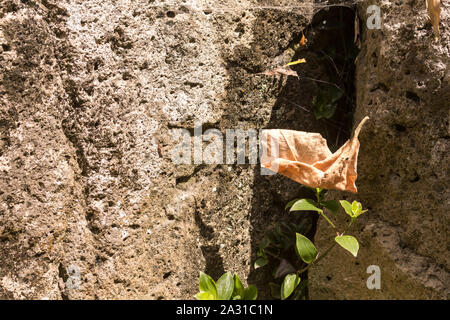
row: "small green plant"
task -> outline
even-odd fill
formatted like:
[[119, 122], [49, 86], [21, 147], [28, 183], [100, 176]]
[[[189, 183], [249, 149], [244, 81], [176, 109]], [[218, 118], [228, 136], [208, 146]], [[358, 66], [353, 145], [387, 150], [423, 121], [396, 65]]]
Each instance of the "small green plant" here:
[[222, 275], [216, 282], [208, 275], [200, 271], [199, 284], [199, 292], [194, 297], [199, 300], [256, 300], [257, 296], [257, 288], [250, 284], [246, 289], [237, 274], [233, 275], [229, 272]]
[[[322, 200], [327, 190], [319, 188], [307, 188], [315, 192], [315, 199], [295, 199], [289, 202], [285, 207], [291, 211], [306, 212], [316, 211], [318, 215], [324, 219], [334, 228], [337, 228], [330, 218], [325, 214], [325, 210], [331, 211], [335, 216], [339, 210], [339, 206], [343, 208], [346, 214], [350, 215], [350, 220], [348, 225], [343, 232], [337, 233], [332, 244], [320, 254], [312, 241], [304, 235], [310, 229], [303, 226], [304, 234], [295, 231], [295, 239], [290, 241], [287, 231], [292, 231], [292, 226], [284, 229], [276, 226], [275, 230], [265, 236], [259, 246], [257, 254], [257, 259], [254, 264], [255, 269], [262, 267], [269, 264], [269, 257], [279, 258], [280, 262], [274, 273], [274, 278], [284, 277], [281, 285], [273, 282], [269, 283], [273, 297], [284, 300], [290, 298], [295, 300], [306, 299], [307, 281], [300, 278], [300, 275], [309, 269], [312, 265], [316, 264], [326, 256], [334, 247], [337, 244], [349, 252], [356, 258], [359, 248], [359, 244], [356, 238], [346, 233], [355, 220], [367, 210], [363, 210], [361, 203], [354, 200], [352, 204], [345, 200]], [[296, 268], [278, 252], [274, 253], [273, 248], [287, 249], [294, 243], [296, 256], [302, 261], [304, 267], [300, 268]]]
[[328, 119], [332, 118], [335, 113], [337, 106], [338, 101], [340, 100], [344, 93], [343, 91], [335, 86], [328, 86], [325, 88], [320, 88], [316, 97], [314, 97], [313, 101], [314, 115], [317, 120], [324, 119]]

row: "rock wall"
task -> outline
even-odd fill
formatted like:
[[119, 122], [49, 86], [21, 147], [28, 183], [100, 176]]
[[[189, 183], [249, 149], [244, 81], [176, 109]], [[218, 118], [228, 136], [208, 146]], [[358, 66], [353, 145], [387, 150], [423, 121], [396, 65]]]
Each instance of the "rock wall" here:
[[[300, 219], [284, 212], [284, 203], [301, 194], [300, 185], [279, 175], [261, 177], [259, 166], [230, 164], [216, 165], [197, 164], [177, 166], [171, 161], [171, 152], [179, 141], [171, 134], [180, 127], [193, 132], [200, 123], [204, 130], [279, 128], [319, 132], [336, 148], [350, 135], [349, 118], [342, 116], [337, 123], [316, 120], [309, 108], [318, 89], [317, 82], [290, 77], [270, 78], [257, 73], [305, 56], [309, 63], [295, 67], [306, 77], [332, 81], [329, 68], [318, 62], [319, 51], [329, 44], [322, 41], [312, 18], [325, 1], [229, 1], [66, 0], [2, 0], [0, 10], [0, 299], [192, 299], [197, 290], [198, 271], [203, 271], [217, 278], [225, 271], [235, 272], [246, 282], [259, 285], [261, 298], [268, 297], [264, 273], [252, 269], [258, 243], [272, 222]], [[423, 6], [415, 1], [404, 5], [387, 2], [381, 7], [385, 15], [382, 31], [363, 32], [363, 46], [357, 62], [357, 107], [354, 122], [369, 114], [371, 121], [361, 134], [359, 198], [371, 210], [363, 222], [361, 257], [377, 257], [384, 281], [391, 276], [392, 292], [382, 291], [381, 297], [444, 297], [448, 274], [447, 247], [448, 219], [444, 209], [449, 194], [445, 156], [448, 149], [448, 33], [445, 26], [448, 13], [444, 8], [441, 44], [434, 44]], [[339, 281], [339, 268], [325, 263], [312, 270], [311, 298], [366, 298], [357, 287], [365, 284], [365, 263], [376, 264], [372, 259], [357, 260], [361, 268], [352, 265], [342, 265], [362, 281]], [[309, 46], [300, 52], [296, 46], [304, 29], [307, 34]], [[296, 10], [281, 10], [268, 7], [296, 5]], [[319, 224], [318, 243], [323, 240], [324, 226]], [[404, 279], [421, 288], [416, 295]], [[337, 249], [335, 259], [343, 260]], [[323, 279], [331, 274], [333, 283]], [[362, 17], [364, 4], [359, 7]], [[415, 15], [413, 9], [424, 13]]]
[[[229, 1], [218, 6], [203, 0], [189, 3], [155, 1], [29, 1], [7, 0], [0, 3], [0, 85], [1, 127], [0, 182], [0, 297], [10, 299], [75, 299], [148, 298], [153, 299], [192, 298], [197, 290], [198, 272], [202, 270], [217, 278], [225, 270], [236, 272], [245, 280], [250, 272], [254, 213], [254, 166], [200, 165], [174, 166], [169, 153], [177, 141], [171, 141], [171, 128], [192, 128], [199, 123], [206, 128], [260, 128], [269, 122], [273, 105], [283, 84], [254, 74], [270, 64], [289, 61], [293, 52], [286, 52], [295, 33], [308, 23], [312, 10], [305, 7], [306, 14], [246, 10], [255, 4], [250, 1]], [[280, 191], [274, 187], [261, 192], [268, 210]], [[294, 189], [299, 188], [295, 183], [283, 181]]]
[[[357, 183], [359, 190], [358, 200], [369, 210], [354, 229], [354, 235], [361, 240], [360, 256], [355, 260], [343, 250], [335, 250], [326, 263], [311, 271], [311, 294], [313, 298], [364, 299], [449, 299], [449, 271], [448, 240], [450, 220], [447, 211], [449, 200], [449, 100], [450, 96], [449, 47], [449, 5], [441, 2], [441, 38], [439, 42], [435, 42], [423, 1], [395, 2], [379, 2], [382, 15], [381, 30], [363, 29], [361, 51], [357, 59], [357, 74], [356, 78], [357, 104], [355, 116], [355, 123], [367, 115], [370, 119], [360, 136], [361, 145], [358, 168], [359, 175]], [[371, 265], [379, 265], [381, 273], [381, 290], [367, 290], [366, 281], [369, 276], [366, 269]], [[321, 221], [316, 238], [319, 245], [327, 245], [333, 232]], [[367, 17], [366, 9], [373, 1], [365, 1], [358, 5], [358, 13], [361, 18]], [[345, 195], [335, 194], [339, 198]]]

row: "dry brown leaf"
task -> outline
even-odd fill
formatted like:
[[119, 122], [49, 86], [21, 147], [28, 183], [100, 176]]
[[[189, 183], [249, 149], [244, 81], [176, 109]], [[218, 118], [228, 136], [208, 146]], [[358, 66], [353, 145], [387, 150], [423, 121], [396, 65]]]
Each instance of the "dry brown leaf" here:
[[294, 76], [298, 78], [298, 73], [290, 69], [285, 69], [280, 67], [272, 70], [268, 70], [260, 73], [258, 74], [262, 74], [270, 76], [278, 76], [283, 75], [290, 76]]
[[301, 184], [314, 188], [318, 187], [328, 189], [335, 189], [357, 193], [357, 189], [355, 183], [357, 176], [357, 160], [360, 144], [358, 138], [359, 133], [363, 125], [369, 118], [365, 117], [360, 123], [356, 129], [353, 137], [344, 144], [340, 149], [333, 153], [328, 149], [326, 140], [318, 133], [313, 133], [289, 130], [277, 129], [263, 130], [262, 142], [263, 152], [261, 159], [261, 165], [266, 168], [283, 175]]
[[426, 1], [426, 5], [427, 11], [431, 21], [433, 27], [433, 31], [435, 36], [436, 41], [438, 41], [440, 34], [439, 28], [440, 18], [440, 0], [424, 0]]

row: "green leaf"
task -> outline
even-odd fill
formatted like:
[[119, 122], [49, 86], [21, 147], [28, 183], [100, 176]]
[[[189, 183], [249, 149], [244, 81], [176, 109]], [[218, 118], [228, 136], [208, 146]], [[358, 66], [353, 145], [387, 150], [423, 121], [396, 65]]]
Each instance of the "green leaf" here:
[[213, 295], [214, 299], [217, 299], [217, 288], [215, 283], [213, 279], [208, 275], [200, 271], [199, 286], [200, 293], [205, 292], [207, 292]]
[[217, 284], [218, 300], [230, 300], [231, 297], [234, 289], [234, 282], [233, 275], [229, 272], [228, 272], [224, 274], [218, 279]]
[[307, 238], [304, 236], [298, 233], [296, 233], [296, 251], [298, 255], [304, 262], [308, 264], [315, 260], [315, 259], [317, 255], [317, 250], [313, 243]]
[[322, 210], [316, 206], [318, 206], [318, 203], [311, 199], [300, 199], [293, 204], [290, 210], [291, 211], [314, 211], [321, 212]]
[[269, 285], [271, 292], [272, 297], [275, 299], [281, 299], [280, 292], [281, 288], [280, 285], [276, 284], [277, 283], [270, 282]]
[[358, 213], [358, 209], [360, 209], [361, 211], [362, 207], [360, 203], [359, 204], [356, 200], [352, 202], [352, 210], [354, 214]]
[[339, 202], [335, 200], [327, 200], [329, 201], [325, 201], [321, 202], [321, 206], [322, 205], [331, 211], [335, 214], [338, 212], [339, 208]]
[[257, 269], [266, 265], [269, 261], [267, 258], [261, 257], [257, 259], [254, 264], [254, 268]]
[[260, 257], [267, 258], [266, 254], [264, 250], [265, 249], [259, 248], [258, 247], [257, 256], [258, 257]]
[[284, 300], [289, 297], [300, 282], [300, 278], [295, 274], [287, 274], [281, 286], [281, 300]]
[[286, 204], [285, 209], [286, 210], [292, 207], [294, 203], [298, 201], [300, 199], [294, 199], [290, 201]]
[[356, 217], [357, 217], [362, 214], [368, 211], [368, 209], [364, 209], [366, 210], [363, 210], [356, 215]]
[[214, 295], [208, 292], [200, 292], [195, 295], [195, 297], [196, 299], [201, 300], [215, 300], [215, 299]]
[[234, 276], [234, 286], [233, 299], [237, 296], [239, 296], [239, 300], [241, 300], [243, 296], [244, 298], [245, 293], [245, 289], [240, 279], [236, 273]]
[[314, 97], [313, 102], [314, 114], [317, 120], [324, 118], [327, 119], [331, 118], [335, 113], [337, 105], [337, 101], [343, 96], [343, 91], [334, 86], [328, 86], [326, 89], [324, 88], [319, 89], [317, 96]]
[[[359, 202], [353, 201], [355, 202], [352, 204], [352, 208], [354, 215], [355, 218], [359, 216], [365, 212], [369, 210], [365, 209], [367, 210], [362, 210], [362, 204]], [[356, 202], [356, 204], [354, 203]]]
[[327, 103], [325, 95], [324, 95], [322, 90], [320, 90], [317, 95], [317, 96], [314, 97], [312, 102], [313, 104], [314, 111], [314, 115], [317, 120], [324, 118], [328, 115], [325, 109], [329, 103]]
[[235, 295], [237, 296], [233, 296], [232, 300], [242, 300], [241, 296], [239, 295]]
[[341, 205], [344, 209], [347, 214], [351, 217], [353, 217], [352, 204], [351, 205], [348, 201], [344, 200], [341, 200], [339, 201]]
[[336, 111], [337, 105], [336, 103], [327, 103], [329, 104], [324, 104], [319, 106], [314, 109], [314, 114], [317, 120], [323, 119], [328, 119], [332, 118]]
[[359, 249], [359, 245], [357, 240], [355, 237], [347, 235], [342, 235], [344, 236], [339, 236], [335, 237], [335, 241], [342, 247], [348, 251], [355, 257], [356, 257]]
[[257, 296], [257, 288], [253, 285], [249, 285], [245, 290], [244, 300], [256, 300]]
[[362, 204], [359, 202], [357, 202], [357, 208], [356, 213], [359, 214], [361, 213], [362, 209]]

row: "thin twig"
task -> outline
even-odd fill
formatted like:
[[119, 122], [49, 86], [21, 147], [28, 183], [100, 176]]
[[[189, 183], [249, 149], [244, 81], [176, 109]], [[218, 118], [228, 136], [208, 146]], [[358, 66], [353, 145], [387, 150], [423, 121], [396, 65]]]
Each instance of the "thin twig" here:
[[341, 77], [341, 75], [335, 63], [334, 62], [334, 61], [331, 56], [328, 55], [322, 50], [319, 51], [328, 58], [329, 58], [329, 59], [331, 62], [335, 70], [339, 77], [340, 79]]
[[[298, 107], [307, 112], [311, 113], [312, 111], [294, 102], [283, 97], [282, 98], [283, 100], [293, 105]], [[324, 120], [328, 122], [336, 127], [340, 129], [342, 129], [342, 124], [334, 121], [330, 119], [324, 119], [326, 118], [320, 120]], [[344, 129], [345, 132], [350, 133], [350, 131], [346, 129]]]

